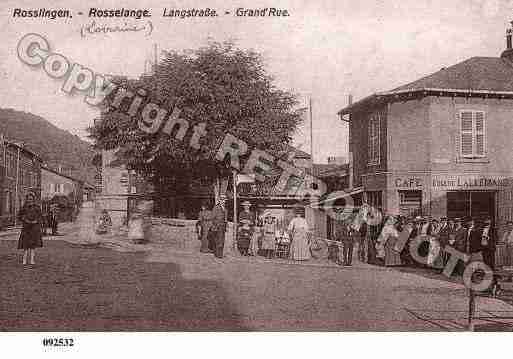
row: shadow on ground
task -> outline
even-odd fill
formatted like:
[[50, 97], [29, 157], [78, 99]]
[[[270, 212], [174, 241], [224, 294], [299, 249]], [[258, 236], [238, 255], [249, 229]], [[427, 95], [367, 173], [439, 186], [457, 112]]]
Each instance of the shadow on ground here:
[[100, 248], [86, 248], [59, 241], [47, 240], [44, 248], [38, 251], [36, 265], [23, 267], [20, 262], [20, 253], [16, 249], [16, 241], [0, 241], [0, 271], [2, 278], [0, 285], [0, 330], [7, 331], [226, 331], [237, 331], [248, 330], [241, 325], [240, 317], [220, 283], [207, 280], [187, 280], [183, 278], [179, 266], [173, 263], [144, 263], [144, 253], [122, 253]]

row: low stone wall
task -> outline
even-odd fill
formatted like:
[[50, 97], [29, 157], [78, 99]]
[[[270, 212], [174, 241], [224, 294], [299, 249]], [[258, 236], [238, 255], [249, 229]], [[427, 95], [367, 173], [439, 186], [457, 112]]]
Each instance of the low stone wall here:
[[[163, 218], [152, 217], [152, 224], [150, 241], [153, 243], [161, 243], [182, 250], [193, 252], [199, 251], [201, 246], [201, 242], [198, 238], [196, 230], [196, 220], [187, 220]], [[225, 255], [233, 255], [233, 223], [228, 223], [225, 242]]]
[[161, 243], [175, 247], [178, 249], [189, 251], [194, 251], [199, 250], [201, 244], [197, 237], [196, 228], [196, 220], [182, 220], [178, 219], [156, 218], [152, 218], [151, 236], [150, 241], [153, 243]]

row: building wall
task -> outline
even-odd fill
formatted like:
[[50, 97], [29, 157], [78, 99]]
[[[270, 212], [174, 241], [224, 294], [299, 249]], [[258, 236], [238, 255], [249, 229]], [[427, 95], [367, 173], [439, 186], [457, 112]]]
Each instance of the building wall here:
[[[513, 101], [493, 99], [474, 99], [439, 97], [433, 97], [393, 103], [388, 106], [388, 169], [384, 175], [365, 174], [363, 183], [366, 190], [377, 190], [382, 187], [384, 194], [384, 208], [388, 213], [399, 214], [399, 191], [422, 190], [422, 214], [438, 217], [447, 215], [447, 191], [501, 191], [504, 181], [512, 178], [513, 170], [510, 135], [513, 128], [511, 121], [513, 114]], [[460, 156], [460, 123], [459, 114], [460, 110], [479, 110], [485, 112], [486, 157], [477, 159], [465, 159]]]
[[[357, 112], [351, 115], [349, 127], [350, 131], [350, 137], [349, 152], [353, 152], [353, 186], [356, 187], [363, 185], [363, 175], [382, 173], [387, 170], [387, 106], [379, 106], [363, 111]], [[381, 113], [380, 130], [380, 164], [368, 166], [368, 145], [369, 141], [368, 136], [368, 127], [369, 119], [373, 113], [378, 111]]]
[[[398, 214], [400, 209], [400, 191], [422, 191], [422, 214], [438, 217], [447, 215], [447, 191], [491, 191], [495, 193], [498, 219], [509, 217], [504, 211], [512, 211], [506, 199], [512, 197], [504, 187], [513, 182], [513, 164], [511, 136], [513, 129], [513, 100], [440, 97], [431, 96], [426, 98], [397, 102], [389, 104], [386, 119], [386, 142], [381, 142], [382, 150], [387, 151], [387, 160], [377, 168], [367, 165], [367, 119], [371, 110], [359, 112], [351, 117], [350, 130], [350, 144], [354, 159], [355, 186], [363, 185], [365, 191], [383, 191], [383, 207], [387, 213]], [[479, 110], [485, 112], [486, 157], [481, 159], [465, 159], [460, 157], [460, 110]]]
[[101, 194], [96, 197], [96, 206], [98, 211], [106, 209], [111, 217], [114, 225], [118, 226], [122, 225], [128, 214], [128, 196], [129, 192], [128, 171], [124, 165], [117, 166], [112, 163], [116, 159], [115, 154], [115, 150], [111, 151], [102, 151], [102, 187]]
[[422, 207], [429, 206], [429, 198], [425, 191], [428, 187], [429, 182], [428, 173], [429, 175], [432, 143], [432, 128], [429, 115], [430, 103], [429, 98], [401, 102], [389, 103], [388, 110], [387, 132], [388, 152], [388, 172], [386, 176], [386, 183], [381, 185], [384, 190], [384, 208], [391, 214], [400, 214], [399, 191], [405, 191], [418, 190], [423, 191], [422, 202]]
[[[477, 190], [502, 191], [502, 180], [511, 179], [513, 174], [513, 165], [511, 135], [513, 128], [513, 101], [500, 99], [430, 97], [430, 104], [429, 115], [431, 119], [432, 135], [433, 142], [431, 148], [432, 155], [431, 168], [431, 198], [432, 206], [431, 210], [434, 215], [447, 212], [447, 199], [446, 195], [448, 190], [461, 190], [466, 189]], [[482, 159], [465, 159], [460, 157], [460, 123], [459, 110], [477, 110], [485, 112], [485, 119], [486, 157]], [[497, 180], [498, 185], [480, 185], [466, 186], [470, 179], [488, 179]], [[497, 217], [501, 217], [501, 213], [497, 213]], [[443, 185], [444, 181], [449, 182]]]
[[429, 99], [423, 99], [404, 102], [391, 103], [388, 107], [389, 109], [387, 125], [388, 136], [387, 140], [389, 145], [388, 156], [389, 169], [393, 171], [428, 171], [430, 164], [431, 138], [431, 129], [429, 115]]
[[[12, 143], [5, 146], [0, 146], [0, 159], [1, 163], [0, 180], [0, 226], [14, 225], [16, 212], [21, 208], [25, 197], [29, 191], [34, 193], [40, 198], [41, 176], [41, 161], [31, 153], [22, 149], [19, 150], [20, 158], [18, 171], [18, 147]], [[4, 162], [4, 149], [6, 159]]]

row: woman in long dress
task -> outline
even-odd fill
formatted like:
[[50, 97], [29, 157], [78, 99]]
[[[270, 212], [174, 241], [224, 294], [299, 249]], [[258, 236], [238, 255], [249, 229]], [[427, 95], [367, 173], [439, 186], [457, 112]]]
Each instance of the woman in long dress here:
[[384, 244], [383, 242], [384, 250], [384, 266], [397, 266], [402, 264], [400, 253], [395, 250], [395, 246], [399, 237], [399, 232], [396, 227], [393, 218], [389, 218], [390, 223], [387, 223], [383, 229], [384, 237]]
[[42, 239], [42, 215], [41, 210], [35, 199], [35, 195], [32, 193], [28, 193], [24, 204], [17, 215], [22, 224], [22, 228], [18, 244], [18, 249], [24, 249], [23, 260], [23, 264], [26, 265], [29, 257], [30, 259], [30, 264], [35, 265], [35, 248], [41, 247], [43, 246]]
[[293, 260], [307, 260], [311, 258], [310, 246], [309, 229], [307, 222], [303, 216], [303, 212], [298, 209], [296, 211], [296, 217], [292, 219], [289, 225], [288, 230], [292, 239], [291, 244], [290, 251], [290, 255]]
[[256, 256], [257, 256], [259, 249], [259, 241], [261, 238], [262, 231], [262, 227], [258, 224], [256, 225], [255, 225], [251, 240], [250, 249], [251, 255]]

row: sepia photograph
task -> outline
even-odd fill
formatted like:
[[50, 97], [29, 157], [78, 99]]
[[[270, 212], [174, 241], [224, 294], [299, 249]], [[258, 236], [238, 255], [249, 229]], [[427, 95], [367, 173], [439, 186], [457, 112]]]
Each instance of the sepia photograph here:
[[[513, 0], [398, 0], [119, 1], [1, 0], [0, 5], [0, 257], [0, 331], [18, 338], [31, 332], [38, 350], [66, 351], [78, 346], [84, 333], [130, 333], [142, 338], [165, 333], [188, 333], [193, 338], [231, 333], [230, 342], [247, 339], [273, 353], [285, 333], [305, 334], [382, 333], [466, 333], [469, 345], [477, 332], [512, 333], [513, 329]], [[237, 337], [249, 332], [273, 332], [273, 337]]]

